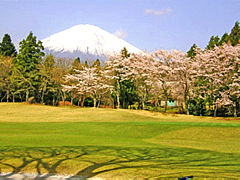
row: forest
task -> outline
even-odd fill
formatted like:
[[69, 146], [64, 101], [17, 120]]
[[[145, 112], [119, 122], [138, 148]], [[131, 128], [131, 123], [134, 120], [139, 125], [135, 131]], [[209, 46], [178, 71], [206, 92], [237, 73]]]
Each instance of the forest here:
[[191, 114], [201, 116], [232, 116], [236, 117], [240, 115], [240, 105], [239, 101], [240, 93], [240, 23], [236, 22], [230, 33], [225, 33], [221, 38], [213, 35], [205, 49], [200, 49], [195, 43], [187, 53], [176, 50], [169, 51], [160, 49], [150, 53], [144, 52], [137, 54], [130, 54], [125, 47], [118, 53], [109, 55], [108, 60], [101, 64], [99, 59], [92, 61], [89, 60], [57, 58], [50, 54], [44, 54], [44, 48], [42, 44], [31, 31], [25, 40], [24, 38], [19, 44], [19, 52], [17, 52], [9, 34], [5, 34], [0, 45], [0, 102], [20, 102], [37, 103], [54, 106], [61, 105], [68, 105], [86, 107], [91, 106], [96, 107], [143, 109], [167, 112], [168, 102], [170, 100], [177, 102], [176, 108], [179, 113]]

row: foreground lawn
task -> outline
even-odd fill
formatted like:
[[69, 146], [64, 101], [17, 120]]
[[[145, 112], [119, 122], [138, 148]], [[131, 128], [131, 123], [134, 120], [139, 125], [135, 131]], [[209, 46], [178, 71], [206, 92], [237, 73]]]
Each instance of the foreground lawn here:
[[0, 103], [0, 172], [25, 172], [70, 174], [88, 177], [120, 177], [124, 178], [135, 177], [149, 178], [168, 177], [178, 177], [192, 175], [196, 177], [216, 177], [235, 178], [240, 177], [240, 122], [238, 118], [211, 118], [176, 115], [165, 115], [143, 111], [137, 111], [105, 109], [58, 107], [52, 107], [36, 105], [27, 105], [20, 103]]

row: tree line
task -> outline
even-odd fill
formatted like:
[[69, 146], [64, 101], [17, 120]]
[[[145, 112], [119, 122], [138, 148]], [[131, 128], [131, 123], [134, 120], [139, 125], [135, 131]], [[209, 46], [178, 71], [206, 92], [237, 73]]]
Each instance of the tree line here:
[[130, 54], [125, 47], [118, 53], [110, 55], [105, 63], [101, 65], [98, 59], [93, 63], [87, 61], [81, 62], [80, 57], [74, 60], [57, 58], [52, 55], [43, 55], [44, 48], [41, 42], [30, 32], [26, 39], [22, 40], [19, 44], [19, 52], [17, 53], [9, 35], [5, 34], [0, 45], [0, 100], [7, 102], [33, 102], [55, 106], [61, 102], [70, 101], [71, 105], [120, 108], [151, 109], [158, 110], [162, 106], [165, 113], [168, 107], [167, 103], [170, 99], [178, 102], [178, 107], [180, 112], [188, 114], [214, 116], [239, 116], [240, 77], [239, 79], [240, 67], [240, 31], [239, 22], [236, 22], [230, 34], [225, 33], [221, 39], [217, 36], [212, 36], [208, 44], [205, 49], [199, 49], [195, 43], [186, 54], [180, 51], [174, 50], [169, 51], [163, 50], [157, 50], [151, 53], [145, 52], [137, 54]]

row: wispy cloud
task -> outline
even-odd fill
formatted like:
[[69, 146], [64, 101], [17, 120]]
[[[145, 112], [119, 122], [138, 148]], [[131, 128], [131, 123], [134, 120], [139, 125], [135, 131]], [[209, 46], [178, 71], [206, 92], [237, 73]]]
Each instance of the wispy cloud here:
[[148, 14], [152, 14], [156, 16], [162, 16], [162, 15], [171, 13], [173, 10], [171, 8], [168, 8], [160, 10], [146, 9], [145, 8], [144, 13], [148, 15]]
[[127, 37], [128, 35], [128, 33], [122, 29], [121, 28], [117, 30], [114, 34], [116, 36], [123, 39]]

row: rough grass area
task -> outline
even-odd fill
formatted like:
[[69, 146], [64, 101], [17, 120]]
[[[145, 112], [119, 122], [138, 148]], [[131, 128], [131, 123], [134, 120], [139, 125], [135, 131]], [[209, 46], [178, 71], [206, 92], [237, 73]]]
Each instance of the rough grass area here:
[[72, 174], [87, 177], [99, 177], [108, 178], [112, 177], [131, 178], [141, 178], [178, 177], [192, 175], [196, 177], [208, 177], [235, 178], [240, 177], [240, 122], [238, 118], [233, 118], [229, 119], [219, 118], [200, 117], [177, 115], [166, 115], [143, 111], [84, 108], [58, 107], [54, 107], [35, 105], [28, 105], [20, 103], [0, 103], [0, 172], [24, 172], [47, 173]]

